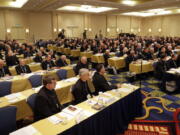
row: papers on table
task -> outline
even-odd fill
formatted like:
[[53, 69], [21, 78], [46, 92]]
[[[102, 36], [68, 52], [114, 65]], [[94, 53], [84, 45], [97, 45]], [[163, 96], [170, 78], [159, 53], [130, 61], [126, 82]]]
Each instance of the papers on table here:
[[51, 116], [47, 119], [52, 123], [55, 124], [58, 124], [62, 122], [63, 121], [59, 118], [55, 116]]
[[75, 116], [82, 111], [82, 109], [72, 105], [69, 106], [62, 111], [63, 112], [73, 116]]
[[38, 86], [40, 87], [33, 88], [31, 89], [35, 90], [36, 93], [40, 91], [40, 89], [44, 86]]
[[0, 78], [4, 81], [11, 81], [13, 78], [13, 76], [8, 76]]
[[70, 120], [74, 117], [73, 116], [64, 112], [60, 112], [58, 115], [61, 117], [68, 119], [66, 120]]
[[57, 83], [55, 89], [56, 90], [62, 88], [62, 86], [61, 85]]
[[11, 94], [4, 97], [10, 101], [8, 102], [12, 102], [12, 103], [17, 101], [23, 97], [24, 96], [20, 93], [15, 93]]
[[79, 79], [77, 77], [73, 77], [65, 80], [62, 81], [67, 82], [75, 82]]
[[133, 91], [131, 89], [125, 88], [120, 88], [119, 87], [118, 92], [126, 92], [127, 93]]
[[9, 134], [10, 135], [41, 135], [34, 127], [30, 125], [30, 126], [25, 127], [16, 131]]
[[175, 73], [180, 74], [180, 68], [173, 68], [168, 71], [167, 72], [171, 73]]

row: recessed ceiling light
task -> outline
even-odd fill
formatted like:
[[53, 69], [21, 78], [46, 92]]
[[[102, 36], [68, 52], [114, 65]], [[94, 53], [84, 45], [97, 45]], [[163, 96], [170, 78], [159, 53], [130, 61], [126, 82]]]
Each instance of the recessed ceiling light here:
[[65, 6], [57, 9], [57, 10], [70, 11], [86, 12], [98, 13], [112, 10], [116, 9], [118, 8], [104, 7], [95, 6], [87, 5], [67, 5], [69, 6]]
[[8, 2], [8, 7], [11, 7], [20, 8], [29, 0], [16, 0]]
[[122, 4], [126, 5], [133, 6], [137, 4], [137, 2], [133, 0], [123, 0], [122, 3]]

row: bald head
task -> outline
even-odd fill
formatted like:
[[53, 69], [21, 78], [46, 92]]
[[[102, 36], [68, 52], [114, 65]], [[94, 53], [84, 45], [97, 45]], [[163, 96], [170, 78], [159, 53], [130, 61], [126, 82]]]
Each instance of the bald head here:
[[80, 58], [82, 59], [80, 61], [82, 62], [80, 63], [87, 64], [87, 57], [84, 56]]

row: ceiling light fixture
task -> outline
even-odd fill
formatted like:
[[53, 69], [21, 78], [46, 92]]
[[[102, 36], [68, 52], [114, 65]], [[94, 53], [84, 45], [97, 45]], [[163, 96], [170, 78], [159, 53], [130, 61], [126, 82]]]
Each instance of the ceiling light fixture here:
[[70, 5], [59, 8], [56, 10], [69, 11], [73, 11], [84, 12], [88, 12], [97, 13], [113, 10], [118, 8], [105, 7], [101, 7], [88, 5], [83, 5], [73, 4], [75, 5]]
[[136, 1], [132, 0], [123, 0], [122, 3], [122, 4], [130, 6], [134, 6], [138, 3]]

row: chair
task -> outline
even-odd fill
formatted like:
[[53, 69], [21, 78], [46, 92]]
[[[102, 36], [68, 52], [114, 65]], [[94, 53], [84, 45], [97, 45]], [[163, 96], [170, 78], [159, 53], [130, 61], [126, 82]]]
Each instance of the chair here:
[[60, 80], [66, 79], [67, 77], [67, 70], [63, 69], [61, 69], [57, 71], [57, 74]]
[[11, 91], [12, 82], [8, 81], [2, 81], [4, 82], [0, 82], [0, 97], [2, 97], [6, 95], [8, 95], [12, 92]]
[[30, 107], [34, 113], [35, 104], [35, 101], [37, 94], [38, 93], [35, 93], [31, 95], [27, 98], [27, 102]]
[[9, 133], [14, 131], [15, 129], [16, 131], [16, 117], [17, 107], [13, 106], [7, 106], [9, 107], [0, 108], [0, 134], [3, 135], [8, 135]]
[[40, 75], [33, 75], [28, 78], [33, 88], [37, 87], [42, 85], [42, 76]]

